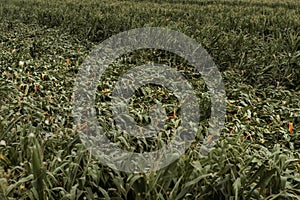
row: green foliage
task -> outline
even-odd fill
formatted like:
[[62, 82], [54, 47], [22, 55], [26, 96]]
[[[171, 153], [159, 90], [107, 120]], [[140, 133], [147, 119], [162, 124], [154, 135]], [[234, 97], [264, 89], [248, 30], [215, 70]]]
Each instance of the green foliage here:
[[[90, 1], [68, 0], [64, 2], [35, 0], [23, 1], [16, 0], [10, 1], [0, 0], [0, 193], [0, 199], [183, 199], [300, 199], [300, 105], [299, 101], [300, 87], [300, 4], [296, 1], [275, 2], [267, 0], [262, 1], [235, 1], [231, 0], [215, 1], [190, 0], [180, 1], [166, 0]], [[201, 144], [207, 130], [210, 102], [205, 84], [199, 75], [182, 59], [167, 52], [156, 50], [143, 50], [122, 56], [102, 78], [98, 88], [96, 101], [99, 123], [106, 124], [108, 131], [111, 114], [106, 104], [110, 99], [110, 93], [119, 75], [132, 67], [151, 62], [155, 62], [169, 65], [184, 74], [196, 89], [202, 113], [199, 131], [192, 146], [181, 158], [164, 169], [146, 174], [127, 174], [115, 171], [101, 164], [81, 143], [71, 116], [71, 102], [74, 80], [82, 62], [94, 46], [115, 33], [133, 28], [146, 26], [154, 26], [165, 27], [182, 32], [195, 39], [208, 50], [222, 73], [226, 88], [227, 98], [226, 125], [214, 149], [206, 156], [202, 155]], [[131, 113], [140, 124], [147, 123], [147, 110], [154, 102], [153, 96], [163, 103], [168, 112], [168, 116], [173, 115], [178, 103], [171, 92], [162, 87], [148, 85], [137, 91], [132, 101]], [[154, 139], [145, 141], [119, 136], [111, 130], [111, 139], [132, 150], [148, 150], [165, 143]], [[167, 121], [171, 130], [177, 123], [176, 119]], [[165, 132], [164, 139], [168, 139], [172, 137]]]

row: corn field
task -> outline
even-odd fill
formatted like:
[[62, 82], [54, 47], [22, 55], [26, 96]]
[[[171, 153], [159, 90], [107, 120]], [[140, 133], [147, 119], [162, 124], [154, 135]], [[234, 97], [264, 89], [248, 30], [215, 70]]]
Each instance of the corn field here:
[[[107, 199], [116, 200], [146, 199], [153, 200], [208, 199], [300, 199], [300, 2], [296, 0], [265, 0], [261, 1], [239, 0], [118, 0], [88, 1], [70, 0], [63, 1], [53, 0], [0, 0], [0, 178], [0, 199], [79, 200]], [[105, 71], [96, 92], [95, 105], [98, 121], [105, 129], [110, 140], [130, 151], [140, 152], [152, 150], [167, 143], [174, 136], [172, 130], [179, 122], [180, 116], [179, 103], [173, 93], [166, 88], [155, 85], [146, 85], [137, 90], [133, 96], [130, 111], [138, 124], [149, 124], [147, 109], [156, 101], [160, 101], [166, 109], [167, 121], [167, 131], [157, 138], [144, 140], [128, 137], [113, 131], [110, 119], [112, 115], [109, 105], [113, 88], [119, 76], [132, 68], [149, 62], [168, 65], [182, 74], [191, 82], [198, 100], [201, 112], [198, 130], [194, 141], [181, 157], [164, 168], [148, 173], [128, 173], [116, 170], [104, 164], [83, 144], [77, 129], [85, 129], [89, 126], [75, 124], [72, 114], [72, 96], [76, 77], [86, 59], [94, 47], [110, 37], [121, 32], [142, 27], [161, 27], [181, 32], [198, 42], [210, 54], [222, 76], [226, 92], [226, 111], [224, 127], [213, 149], [205, 157], [201, 153], [201, 145], [208, 130], [211, 102], [207, 87], [204, 80], [186, 60], [170, 52], [154, 49], [142, 49], [123, 55], [114, 62], [109, 70]]]

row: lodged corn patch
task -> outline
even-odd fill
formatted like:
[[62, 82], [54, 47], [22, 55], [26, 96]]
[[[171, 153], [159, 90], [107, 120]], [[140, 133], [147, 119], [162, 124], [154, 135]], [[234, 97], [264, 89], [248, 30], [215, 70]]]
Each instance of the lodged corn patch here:
[[[69, 0], [63, 2], [52, 0], [47, 2], [42, 0], [12, 1], [0, 0], [0, 195], [0, 199], [185, 199], [299, 199], [300, 193], [300, 33], [300, 4], [297, 0], [277, 1], [224, 0], [220, 1], [188, 0], [181, 1], [165, 0], [89, 1]], [[119, 76], [134, 67], [147, 63], [158, 63], [168, 65], [182, 74], [188, 79], [195, 89], [201, 112], [198, 132], [192, 145], [177, 161], [162, 169], [145, 174], [130, 174], [114, 170], [100, 162], [82, 143], [78, 134], [78, 128], [85, 130], [89, 128], [84, 124], [75, 124], [72, 115], [72, 97], [75, 78], [93, 47], [111, 36], [120, 32], [141, 27], [163, 27], [181, 32], [194, 39], [208, 51], [222, 75], [226, 91], [226, 116], [225, 127], [211, 152], [206, 156], [201, 155], [201, 146], [208, 128], [211, 102], [207, 88], [200, 74], [182, 58], [169, 52], [153, 49], [143, 49], [124, 55], [117, 59], [101, 78], [96, 94], [95, 105], [99, 122], [107, 132], [109, 139], [129, 151], [140, 152], [151, 151], [164, 145], [175, 136], [173, 130], [180, 122], [179, 103], [171, 90], [155, 85], [144, 85], [133, 95], [129, 112], [140, 126], [149, 123], [149, 110], [155, 101], [160, 101], [166, 110], [166, 130], [156, 137], [144, 140], [126, 136], [114, 131], [109, 104], [111, 99], [111, 93]]]

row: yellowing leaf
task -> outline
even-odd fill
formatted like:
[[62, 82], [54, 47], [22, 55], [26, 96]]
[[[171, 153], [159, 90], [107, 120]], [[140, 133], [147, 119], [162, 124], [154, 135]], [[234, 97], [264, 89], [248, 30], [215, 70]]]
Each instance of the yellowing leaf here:
[[69, 58], [67, 58], [66, 61], [67, 66], [70, 66], [71, 64], [71, 62]]
[[101, 91], [103, 92], [109, 92], [110, 90], [106, 88]]
[[293, 123], [291, 122], [289, 122], [289, 132], [292, 133], [293, 131]]

